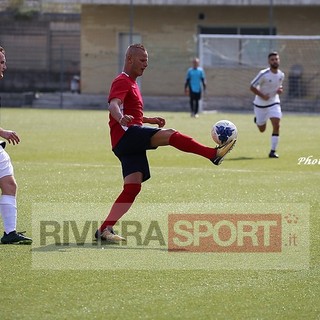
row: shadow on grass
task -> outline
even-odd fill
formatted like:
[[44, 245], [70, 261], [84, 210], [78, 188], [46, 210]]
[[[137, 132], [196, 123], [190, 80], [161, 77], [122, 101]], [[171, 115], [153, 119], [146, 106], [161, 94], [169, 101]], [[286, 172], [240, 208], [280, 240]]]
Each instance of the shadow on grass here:
[[264, 160], [268, 157], [261, 158], [253, 157], [238, 157], [236, 158], [229, 158], [226, 160], [230, 161], [249, 160]]
[[160, 247], [155, 247], [144, 245], [138, 245], [135, 247], [129, 246], [125, 244], [92, 241], [92, 243], [76, 243], [54, 244], [50, 244], [43, 246], [36, 247], [31, 249], [31, 252], [66, 252], [70, 249], [89, 249], [94, 250], [101, 249], [130, 250], [151, 250], [164, 251], [168, 251], [168, 248], [166, 246]]

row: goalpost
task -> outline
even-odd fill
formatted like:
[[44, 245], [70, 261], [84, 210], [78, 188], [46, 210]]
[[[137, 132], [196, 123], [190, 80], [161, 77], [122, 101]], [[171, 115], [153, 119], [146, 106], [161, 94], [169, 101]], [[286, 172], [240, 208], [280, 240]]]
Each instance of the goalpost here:
[[203, 110], [227, 109], [242, 110], [252, 110], [253, 95], [249, 89], [250, 83], [260, 70], [269, 66], [267, 57], [270, 51], [277, 51], [280, 56], [280, 69], [285, 73], [284, 92], [281, 97], [283, 111], [293, 111], [320, 112], [320, 36], [266, 36], [244, 35], [211, 35], [199, 34], [199, 54], [200, 62], [206, 73], [207, 79], [207, 91], [206, 96], [201, 106]]

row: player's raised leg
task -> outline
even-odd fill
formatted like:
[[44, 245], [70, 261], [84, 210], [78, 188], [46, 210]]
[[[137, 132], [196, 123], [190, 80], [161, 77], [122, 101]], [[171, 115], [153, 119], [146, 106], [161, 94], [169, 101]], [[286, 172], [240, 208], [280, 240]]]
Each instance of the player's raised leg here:
[[220, 165], [227, 153], [231, 150], [234, 145], [235, 141], [230, 144], [227, 144], [223, 146], [212, 148], [214, 147], [209, 147], [200, 143], [193, 138], [187, 135], [181, 133], [173, 129], [162, 129], [157, 132], [151, 139], [151, 145], [154, 147], [169, 145], [173, 146], [181, 151], [196, 154], [208, 159], [216, 165]]

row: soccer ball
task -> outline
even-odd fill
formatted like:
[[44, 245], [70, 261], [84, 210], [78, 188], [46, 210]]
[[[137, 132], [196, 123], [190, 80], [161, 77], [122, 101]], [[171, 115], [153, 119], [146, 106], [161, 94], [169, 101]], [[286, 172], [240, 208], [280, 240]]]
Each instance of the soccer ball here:
[[211, 134], [213, 141], [219, 145], [224, 145], [231, 141], [231, 140], [236, 139], [238, 134], [237, 127], [231, 121], [227, 120], [221, 120], [219, 121], [213, 125], [211, 132]]

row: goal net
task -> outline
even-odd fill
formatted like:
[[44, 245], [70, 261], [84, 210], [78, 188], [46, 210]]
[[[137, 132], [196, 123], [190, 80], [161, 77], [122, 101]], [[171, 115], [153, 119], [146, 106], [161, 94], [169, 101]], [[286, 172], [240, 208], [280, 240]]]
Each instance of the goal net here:
[[284, 92], [281, 97], [282, 110], [295, 111], [320, 112], [320, 36], [264, 36], [242, 35], [200, 35], [199, 37], [199, 54], [200, 62], [206, 73], [207, 79], [207, 94], [202, 105], [203, 110], [223, 109], [248, 110], [252, 108], [253, 95], [249, 89], [251, 81], [261, 69], [268, 67], [268, 53], [276, 50], [280, 56], [280, 69], [285, 73]]

